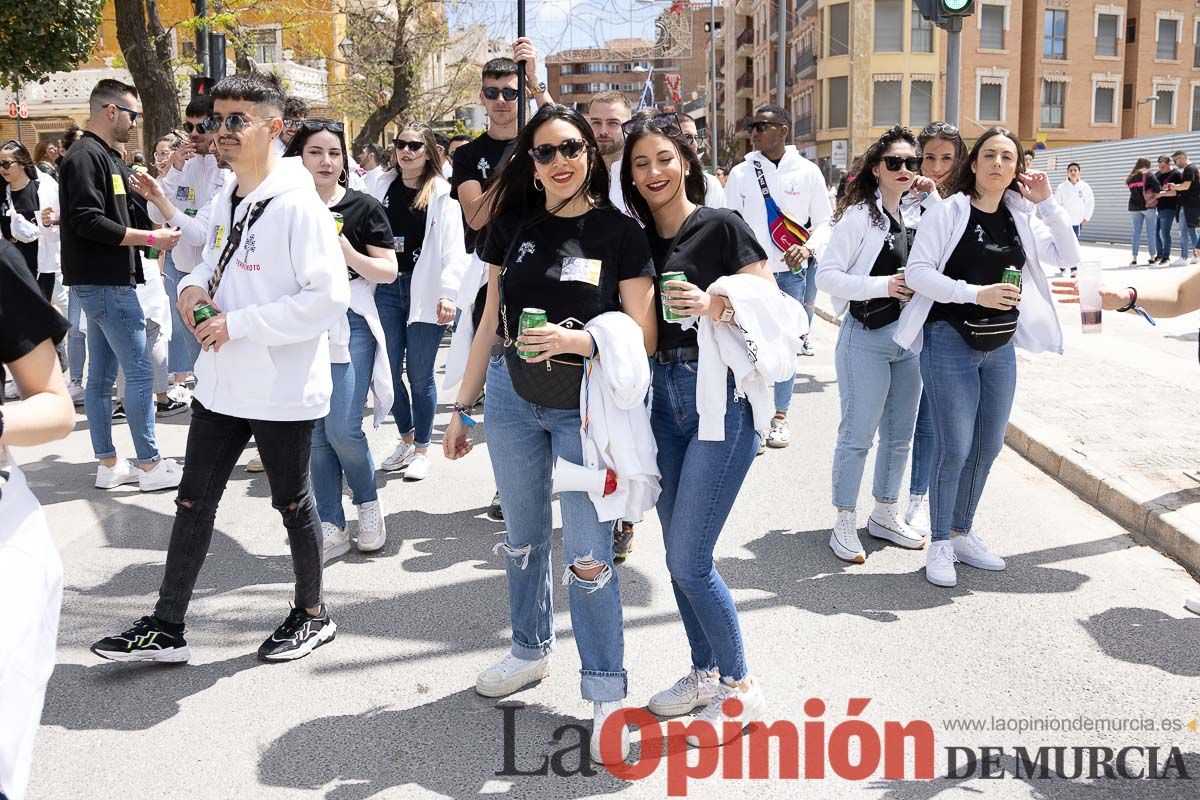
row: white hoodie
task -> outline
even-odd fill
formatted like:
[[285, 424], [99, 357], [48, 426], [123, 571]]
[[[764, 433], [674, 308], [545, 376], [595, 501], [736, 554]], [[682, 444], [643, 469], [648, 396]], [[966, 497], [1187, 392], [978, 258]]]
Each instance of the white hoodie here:
[[1074, 184], [1067, 180], [1063, 181], [1057, 188], [1054, 194], [1054, 198], [1065, 211], [1070, 224], [1076, 226], [1081, 225], [1084, 220], [1093, 219], [1095, 208], [1095, 203], [1091, 186], [1081, 179]]
[[[240, 245], [225, 270], [213, 301], [226, 315], [230, 340], [218, 350], [201, 351], [194, 368], [197, 379], [195, 398], [208, 410], [240, 418], [282, 421], [318, 419], [328, 414], [332, 383], [327, 331], [348, 309], [350, 293], [345, 262], [330, 212], [317, 194], [311, 175], [298, 159], [281, 159], [263, 181], [238, 204], [236, 221], [244, 220], [256, 201], [273, 198], [252, 228], [244, 231]], [[212, 227], [201, 264], [179, 284], [179, 292], [190, 286], [207, 287], [231, 231], [230, 208], [237, 180], [227, 181], [212, 206]]]
[[734, 323], [713, 322], [708, 315], [683, 321], [685, 329], [696, 325], [699, 350], [696, 405], [699, 418], [699, 439], [703, 441], [723, 441], [727, 403], [727, 376], [731, 370], [735, 380], [735, 397], [749, 399], [753, 412], [755, 429], [764, 434], [775, 411], [773, 391], [775, 384], [791, 378], [795, 372], [795, 359], [802, 346], [801, 337], [808, 332], [807, 316], [801, 304], [761, 277], [747, 274], [736, 274], [718, 279], [709, 286], [708, 293], [728, 298], [735, 312]]
[[[195, 156], [186, 161], [182, 170], [171, 167], [161, 181], [162, 190], [166, 198], [182, 213], [177, 216], [185, 216], [189, 210], [195, 215], [218, 194], [225, 183], [234, 179], [232, 171], [219, 168], [214, 154]], [[181, 241], [170, 253], [176, 269], [181, 272], [191, 272], [204, 258], [203, 242], [208, 229], [200, 232], [199, 241]], [[154, 204], [148, 204], [150, 220], [159, 224], [172, 222], [164, 219]]]
[[730, 171], [725, 188], [725, 207], [739, 212], [755, 233], [756, 238], [768, 254], [768, 266], [774, 273], [789, 271], [781, 252], [772, 241], [767, 223], [766, 207], [754, 166], [756, 162], [761, 165], [768, 189], [777, 206], [793, 220], [808, 227], [810, 234], [809, 247], [819, 259], [822, 246], [828, 235], [827, 230], [831, 212], [825, 181], [818, 167], [802, 156], [794, 146], [788, 145], [778, 167], [758, 151], [752, 151]]
[[655, 505], [661, 490], [656, 445], [645, 400], [650, 387], [651, 376], [641, 328], [632, 318], [621, 312], [608, 312], [595, 317], [584, 326], [595, 339], [599, 356], [587, 363], [580, 395], [581, 419], [587, 422], [586, 427], [581, 425], [581, 436], [587, 467], [594, 469], [611, 468], [618, 477], [617, 490], [606, 498], [601, 493], [589, 493], [601, 522], [619, 519], [639, 520]]

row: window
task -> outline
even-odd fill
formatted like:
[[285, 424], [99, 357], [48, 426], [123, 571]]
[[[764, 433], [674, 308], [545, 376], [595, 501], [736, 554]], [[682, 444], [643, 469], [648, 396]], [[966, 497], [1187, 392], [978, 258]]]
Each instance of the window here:
[[1137, 29], [1136, 18], [1131, 18], [1127, 20], [1126, 27], [1126, 44], [1128, 45], [1136, 43], [1136, 37]]
[[1176, 60], [1178, 56], [1178, 41], [1177, 43], [1179, 21], [1175, 19], [1158, 18], [1157, 34], [1156, 60]]
[[1043, 54], [1046, 59], [1066, 60], [1067, 17], [1068, 12], [1064, 10], [1045, 10], [1044, 15], [1044, 45]]
[[829, 97], [828, 102], [828, 127], [832, 129], [847, 128], [848, 88], [848, 77], [831, 77], [828, 82]]
[[1003, 105], [1003, 84], [996, 82], [984, 82], [979, 87], [978, 115], [980, 120], [995, 121], [1001, 121], [1005, 120]]
[[1093, 107], [1093, 124], [1112, 124], [1116, 121], [1115, 114], [1115, 87], [1097, 85], [1094, 90]]
[[829, 35], [828, 56], [848, 55], [849, 28], [849, 3], [839, 3], [829, 7]]
[[1118, 56], [1118, 28], [1119, 16], [1111, 14], [1098, 14], [1097, 19], [1096, 56]]
[[1153, 120], [1153, 125], [1172, 126], [1174, 122], [1175, 90], [1171, 89], [1160, 88], [1156, 94], [1157, 101], [1154, 103]]
[[1006, 7], [998, 5], [985, 4], [980, 7], [980, 49], [1003, 50], [1005, 45], [1005, 36], [1004, 23], [1006, 12]]
[[1191, 131], [1200, 131], [1200, 86], [1193, 86], [1192, 101]]
[[1200, 19], [1196, 20], [1195, 36], [1194, 57], [1193, 64], [1193, 68], [1200, 69]]
[[252, 29], [248, 31], [246, 39], [248, 53], [259, 64], [270, 64], [279, 63], [277, 43], [277, 28], [268, 28]]
[[1129, 110], [1133, 109], [1133, 84], [1127, 83], [1123, 85], [1122, 100], [1122, 109]]
[[874, 15], [874, 52], [903, 52], [903, 5], [902, 0], [875, 0]]
[[1043, 80], [1042, 93], [1041, 128], [1064, 128], [1065, 82]]
[[901, 82], [897, 80], [874, 80], [872, 126], [892, 126], [900, 123], [901, 111]]
[[932, 120], [932, 109], [933, 105], [932, 98], [933, 85], [931, 81], [921, 80], [912, 80], [910, 86], [910, 97], [909, 126], [913, 128], [922, 127], [929, 124]]
[[913, 1], [910, 12], [911, 25], [910, 38], [911, 42], [910, 47], [912, 53], [933, 53], [933, 24], [922, 16], [915, 2]]

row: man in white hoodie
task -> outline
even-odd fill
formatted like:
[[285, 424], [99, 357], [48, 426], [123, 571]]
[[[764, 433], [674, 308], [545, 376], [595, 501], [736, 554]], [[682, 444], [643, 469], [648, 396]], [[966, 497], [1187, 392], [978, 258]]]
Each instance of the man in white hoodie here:
[[[187, 661], [191, 654], [184, 638], [184, 616], [211, 541], [217, 507], [229, 478], [250, 436], [254, 437], [269, 480], [272, 502], [287, 529], [296, 581], [294, 608], [257, 652], [266, 661], [299, 659], [333, 638], [337, 629], [322, 601], [322, 543], [319, 520], [309, 485], [309, 460], [314, 421], [328, 414], [332, 387], [326, 331], [346, 313], [350, 294], [346, 267], [333, 220], [299, 159], [281, 159], [272, 146], [281, 133], [284, 97], [275, 76], [237, 75], [221, 80], [213, 90], [217, 148], [234, 173], [214, 201], [209, 239], [202, 262], [180, 283], [178, 308], [203, 348], [195, 367], [197, 378], [183, 477], [156, 610], [122, 633], [98, 641], [91, 649], [99, 656], [116, 661]], [[216, 314], [195, 325], [194, 309], [208, 305]]]
[[1070, 223], [1078, 240], [1081, 228], [1094, 215], [1095, 203], [1092, 190], [1088, 183], [1081, 179], [1081, 166], [1077, 163], [1073, 162], [1068, 165], [1067, 172], [1067, 180], [1061, 183], [1057, 188], [1054, 196], [1058, 203], [1066, 210]]
[[[730, 171], [725, 188], [725, 206], [741, 213], [768, 255], [768, 266], [775, 275], [779, 288], [799, 302], [804, 302], [807, 275], [820, 242], [827, 232], [831, 210], [825, 182], [819, 168], [805, 158], [790, 144], [791, 118], [779, 105], [766, 105], [759, 108], [749, 126], [753, 150]], [[795, 222], [807, 228], [811, 237], [807, 246], [791, 246], [787, 252], [782, 252], [772, 239], [769, 227], [766, 194], [781, 212]], [[776, 410], [765, 445], [776, 448], [786, 447], [791, 443], [787, 418], [794, 386], [794, 374], [792, 379], [778, 383], [775, 388]]]

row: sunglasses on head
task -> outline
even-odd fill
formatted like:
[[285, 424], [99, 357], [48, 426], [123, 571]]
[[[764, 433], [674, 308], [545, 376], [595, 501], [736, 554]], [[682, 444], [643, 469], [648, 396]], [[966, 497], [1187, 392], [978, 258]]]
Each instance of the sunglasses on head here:
[[407, 141], [396, 139], [394, 142], [395, 147], [398, 152], [401, 150], [406, 149], [410, 152], [415, 153], [420, 151], [425, 145], [425, 143], [421, 141]]
[[312, 132], [325, 131], [337, 134], [344, 133], [344, 125], [343, 123], [326, 120], [297, 120], [295, 122], [306, 130]]
[[568, 160], [578, 157], [587, 145], [583, 139], [568, 139], [558, 145], [544, 144], [532, 148], [528, 151], [531, 158], [536, 162], [543, 165], [550, 165], [555, 159], [556, 154], [560, 153]]
[[910, 157], [892, 156], [883, 156], [882, 160], [887, 170], [893, 172], [899, 171], [902, 166], [906, 168], [911, 172], [917, 172], [921, 163], [921, 158], [916, 156]]
[[139, 115], [139, 111], [116, 104], [108, 104], [120, 111], [127, 112], [130, 116], [130, 123], [135, 123]]
[[959, 128], [951, 124], [944, 122], [935, 122], [924, 127], [919, 135], [921, 137], [930, 137], [942, 134], [952, 136], [959, 136]]
[[223, 125], [226, 130], [232, 133], [239, 133], [252, 124], [263, 120], [250, 118], [239, 114], [232, 114], [223, 118], [218, 115], [212, 116], [208, 121], [209, 129], [214, 132], [218, 132]]
[[650, 117], [640, 117], [621, 123], [622, 133], [628, 135], [632, 134], [642, 125], [650, 124], [664, 131], [681, 129], [677, 114], [673, 112], [657, 113]]
[[762, 121], [753, 121], [747, 125], [747, 131], [750, 133], [757, 133], [761, 134], [771, 127], [782, 127], [781, 123]]
[[510, 87], [498, 88], [500, 87], [486, 87], [482, 89], [483, 97], [489, 100], [495, 100], [502, 96], [504, 100], [510, 102], [514, 101], [518, 98], [519, 94], [518, 90]]

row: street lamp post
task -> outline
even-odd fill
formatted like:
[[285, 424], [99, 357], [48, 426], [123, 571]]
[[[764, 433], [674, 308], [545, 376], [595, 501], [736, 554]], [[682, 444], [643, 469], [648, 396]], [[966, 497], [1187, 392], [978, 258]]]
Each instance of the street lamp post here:
[[1133, 138], [1137, 138], [1138, 116], [1141, 104], [1155, 103], [1157, 100], [1157, 95], [1152, 95], [1152, 96], [1142, 99], [1136, 101], [1134, 112]]

